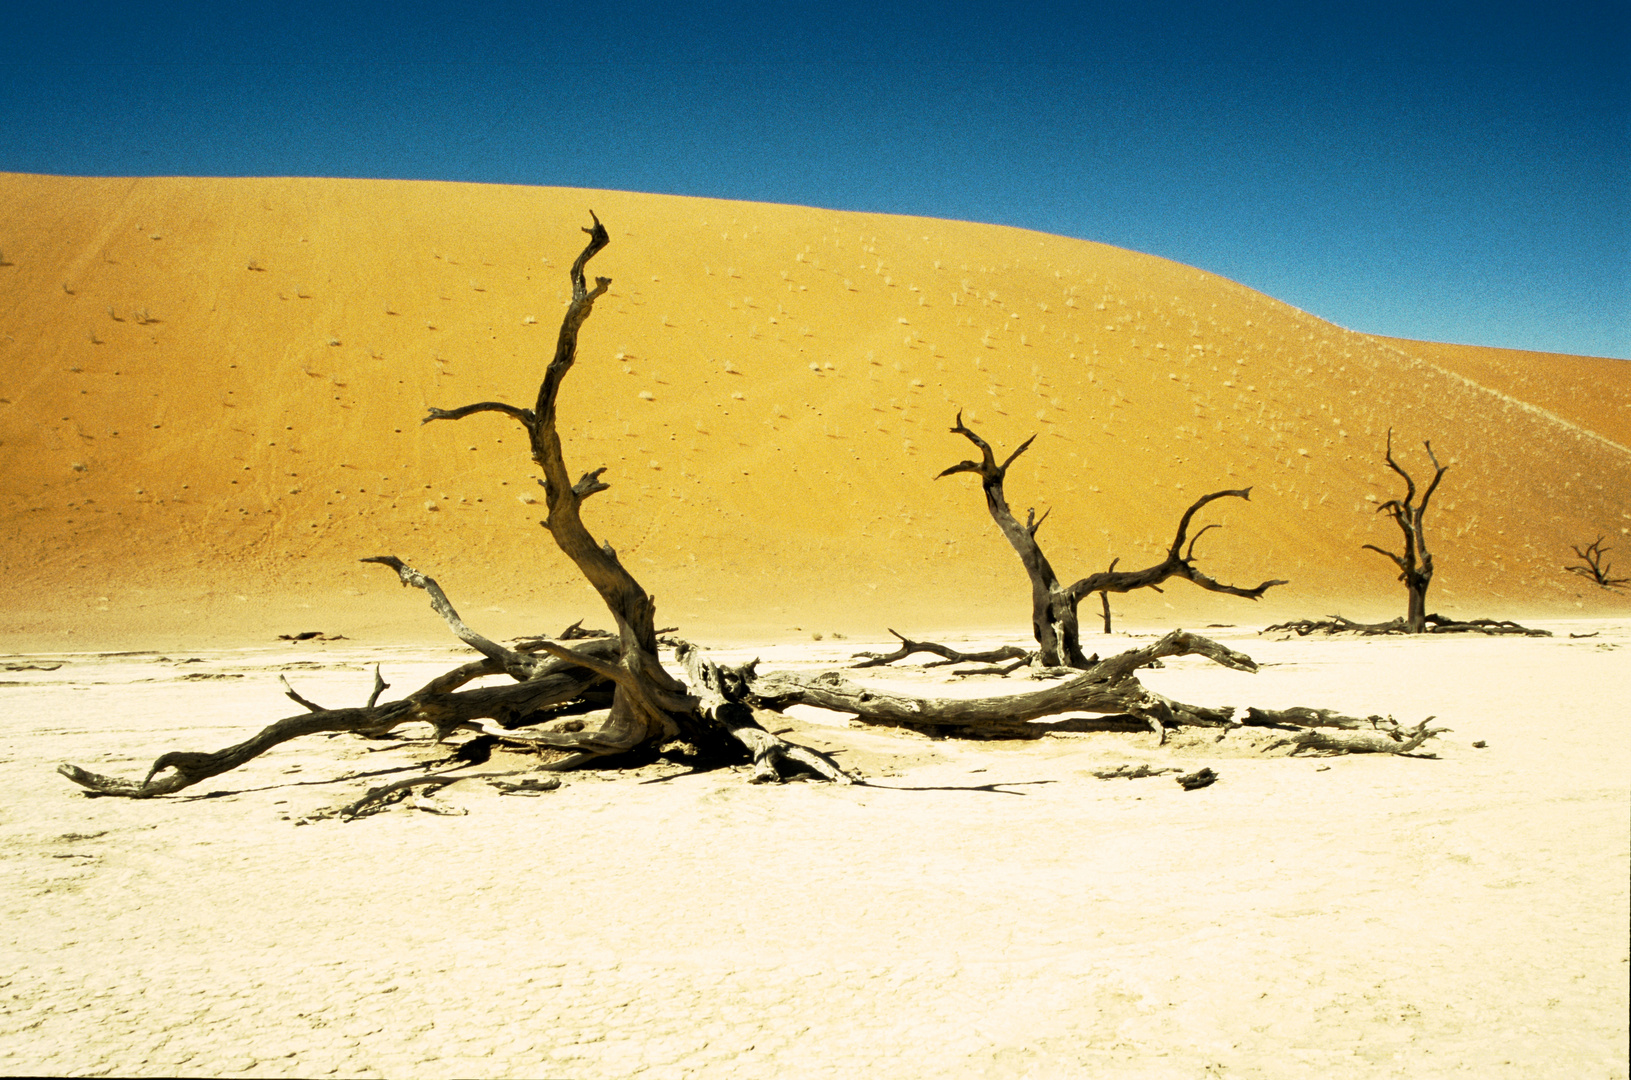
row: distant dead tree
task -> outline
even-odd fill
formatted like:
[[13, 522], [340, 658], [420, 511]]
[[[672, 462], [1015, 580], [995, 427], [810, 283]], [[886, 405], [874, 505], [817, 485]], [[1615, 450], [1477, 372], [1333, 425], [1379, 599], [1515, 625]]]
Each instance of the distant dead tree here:
[[1399, 527], [1403, 535], [1403, 552], [1396, 554], [1371, 544], [1362, 546], [1388, 558], [1400, 568], [1399, 580], [1407, 587], [1408, 603], [1403, 632], [1414, 634], [1424, 633], [1428, 617], [1425, 598], [1434, 573], [1433, 557], [1427, 547], [1423, 525], [1423, 519], [1429, 502], [1449, 467], [1439, 464], [1429, 441], [1423, 443], [1435, 472], [1419, 503], [1415, 502], [1417, 488], [1414, 480], [1394, 458], [1391, 448], [1391, 428], [1387, 436], [1386, 459], [1387, 465], [1406, 482], [1405, 498], [1389, 500], [1378, 507], [1378, 513], [1387, 513]]
[[1410, 474], [1398, 463], [1391, 451], [1391, 428], [1388, 432], [1385, 458], [1387, 465], [1405, 481], [1406, 491], [1403, 499], [1392, 499], [1380, 505], [1376, 512], [1389, 514], [1403, 534], [1403, 551], [1395, 553], [1369, 543], [1362, 547], [1385, 556], [1397, 566], [1408, 593], [1406, 616], [1385, 623], [1360, 623], [1338, 616], [1323, 620], [1297, 620], [1266, 627], [1265, 632], [1288, 630], [1304, 636], [1311, 633], [1410, 634], [1457, 632], [1474, 632], [1494, 635], [1517, 634], [1532, 636], [1550, 636], [1548, 631], [1531, 629], [1510, 621], [1486, 619], [1459, 621], [1426, 612], [1426, 595], [1434, 573], [1433, 557], [1426, 544], [1423, 520], [1427, 507], [1449, 466], [1440, 464], [1428, 440], [1423, 443], [1435, 473], [1418, 503], [1417, 486]]
[[1572, 551], [1583, 561], [1583, 565], [1568, 565], [1563, 569], [1587, 578], [1603, 588], [1616, 588], [1631, 582], [1631, 578], [1615, 578], [1611, 576], [1611, 568], [1605, 558], [1608, 551], [1613, 550], [1602, 546], [1604, 537], [1600, 535], [1594, 542], [1583, 549], [1578, 546], [1571, 545]]
[[1109, 628], [1108, 594], [1155, 588], [1173, 577], [1187, 580], [1206, 590], [1254, 599], [1285, 580], [1269, 580], [1250, 588], [1222, 584], [1194, 566], [1194, 548], [1200, 537], [1218, 524], [1208, 524], [1189, 538], [1188, 531], [1196, 513], [1213, 501], [1230, 496], [1249, 500], [1250, 488], [1214, 492], [1197, 499], [1183, 515], [1163, 561], [1137, 571], [1115, 571], [1116, 559], [1106, 571], [1086, 577], [1064, 587], [1035, 539], [1047, 513], [1040, 520], [1030, 510], [1023, 525], [1009, 509], [1003, 487], [1007, 469], [1035, 440], [1034, 434], [998, 465], [991, 445], [964, 424], [960, 411], [951, 432], [965, 437], [981, 451], [981, 461], [966, 460], [944, 470], [937, 478], [967, 472], [980, 477], [989, 513], [1024, 565], [1031, 582], [1034, 636], [1039, 646], [1042, 666], [1082, 668], [1089, 664], [1079, 645], [1078, 605], [1086, 596], [1101, 594], [1107, 633]]

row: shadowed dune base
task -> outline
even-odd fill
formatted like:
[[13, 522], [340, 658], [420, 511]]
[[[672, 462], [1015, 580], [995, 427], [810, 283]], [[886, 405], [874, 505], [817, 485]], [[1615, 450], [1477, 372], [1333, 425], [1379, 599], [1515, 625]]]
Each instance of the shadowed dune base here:
[[493, 399], [530, 403], [552, 345], [590, 207], [609, 224], [613, 241], [594, 266], [615, 282], [588, 323], [562, 405], [569, 465], [607, 468], [612, 489], [589, 504], [589, 523], [657, 597], [660, 619], [688, 630], [767, 635], [1028, 625], [1028, 585], [969, 477], [932, 478], [970, 451], [949, 429], [957, 410], [1002, 453], [1039, 433], [1008, 477], [1010, 503], [1052, 512], [1040, 538], [1064, 578], [1157, 561], [1182, 510], [1204, 491], [1251, 486], [1252, 500], [1209, 507], [1201, 566], [1225, 582], [1291, 579], [1259, 603], [1202, 593], [1183, 583], [1114, 601], [1132, 623], [1261, 623], [1287, 615], [1395, 616], [1404, 604], [1390, 564], [1361, 545], [1396, 546], [1396, 530], [1373, 509], [1399, 492], [1381, 457], [1388, 427], [1408, 468], [1425, 469], [1424, 438], [1453, 466], [1427, 520], [1438, 565], [1431, 606], [1451, 616], [1621, 613], [1627, 603], [1564, 572], [1571, 548], [1605, 534], [1630, 558], [1631, 363], [1384, 340], [1343, 330], [1210, 273], [1103, 245], [993, 226], [613, 192], [422, 183], [312, 180], [81, 179], [2, 175], [0, 187], [0, 607], [16, 644], [250, 642], [308, 629], [388, 641], [441, 634], [419, 601], [358, 557], [393, 552], [437, 577], [470, 617], [495, 636], [541, 632], [600, 608], [536, 524], [534, 473], [518, 429], [495, 415], [420, 427], [426, 408]]

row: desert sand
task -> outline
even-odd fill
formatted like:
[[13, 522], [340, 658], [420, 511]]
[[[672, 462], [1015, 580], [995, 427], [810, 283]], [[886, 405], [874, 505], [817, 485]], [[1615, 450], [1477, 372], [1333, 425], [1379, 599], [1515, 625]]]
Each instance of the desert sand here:
[[60, 649], [94, 627], [100, 641], [248, 644], [307, 628], [373, 639], [437, 630], [383, 570], [355, 560], [389, 551], [432, 574], [495, 635], [543, 632], [585, 614], [594, 597], [536, 526], [534, 471], [514, 426], [495, 416], [420, 427], [426, 408], [493, 399], [529, 403], [549, 355], [590, 208], [612, 232], [593, 269], [614, 282], [585, 328], [561, 410], [574, 426], [568, 464], [609, 469], [588, 523], [623, 554], [672, 624], [764, 634], [1009, 625], [1029, 619], [1027, 590], [970, 477], [933, 478], [972, 449], [948, 431], [958, 411], [1003, 453], [1039, 434], [1008, 476], [1010, 503], [1052, 513], [1040, 536], [1063, 577], [1156, 561], [1184, 508], [1205, 491], [1251, 487], [1251, 500], [1209, 507], [1201, 565], [1224, 581], [1291, 580], [1256, 604], [1177, 587], [1118, 599], [1127, 619], [1236, 622], [1294, 615], [1393, 616], [1398, 606], [1390, 564], [1361, 545], [1394, 546], [1398, 531], [1374, 509], [1401, 492], [1382, 457], [1390, 426], [1404, 464], [1421, 475], [1426, 438], [1451, 468], [1428, 521], [1439, 565], [1432, 599], [1444, 615], [1621, 614], [1624, 604], [1564, 572], [1572, 547], [1631, 530], [1631, 364], [1485, 350], [1473, 367], [1442, 348], [1357, 335], [1201, 270], [1098, 244], [991, 226], [624, 193], [423, 183], [289, 180], [83, 179], [0, 175], [0, 601], [16, 641]]
[[[0, 1073], [245, 1076], [1626, 1076], [1631, 791], [1625, 707], [1631, 601], [1563, 569], [1595, 537], [1631, 559], [1631, 363], [1376, 338], [1338, 328], [1210, 273], [1107, 246], [991, 226], [611, 192], [327, 180], [78, 179], [0, 174], [0, 626], [5, 852]], [[958, 411], [1003, 453], [1039, 434], [1008, 476], [1009, 501], [1051, 513], [1040, 537], [1063, 577], [1157, 560], [1183, 508], [1205, 491], [1251, 486], [1252, 500], [1208, 507], [1200, 564], [1225, 582], [1292, 579], [1256, 603], [1179, 584], [1114, 600], [1120, 634], [1083, 639], [1104, 654], [1181, 624], [1213, 635], [1265, 665], [1251, 677], [1184, 658], [1146, 676], [1156, 690], [1205, 705], [1320, 706], [1449, 726], [1428, 757], [1289, 758], [1249, 736], [1058, 735], [1025, 744], [940, 742], [800, 710], [789, 736], [832, 751], [867, 784], [751, 786], [740, 772], [585, 772], [534, 798], [509, 797], [479, 778], [349, 824], [313, 817], [446, 752], [428, 741], [298, 740], [182, 795], [143, 802], [86, 798], [51, 771], [58, 761], [134, 776], [166, 749], [216, 750], [293, 711], [278, 675], [324, 705], [365, 699], [375, 663], [400, 691], [462, 659], [422, 597], [356, 558], [393, 552], [437, 577], [470, 621], [495, 638], [605, 622], [597, 600], [543, 533], [523, 441], [497, 416], [419, 426], [427, 407], [532, 399], [592, 207], [613, 233], [593, 270], [611, 277], [562, 400], [569, 464], [609, 468], [588, 520], [657, 598], [659, 621], [729, 658], [824, 670], [901, 632], [975, 644], [1026, 640], [1029, 589], [968, 476], [933, 478], [972, 449], [948, 430]], [[1257, 631], [1280, 616], [1393, 617], [1404, 605], [1390, 565], [1361, 545], [1397, 546], [1376, 505], [1401, 493], [1381, 457], [1390, 426], [1400, 458], [1420, 478], [1426, 438], [1450, 468], [1427, 519], [1438, 568], [1428, 607], [1454, 617], [1520, 617], [1555, 633], [1544, 639], [1291, 640]], [[939, 694], [1007, 693], [1034, 686], [1025, 676], [963, 680], [908, 668], [873, 674], [880, 684]], [[1093, 775], [1125, 762], [1217, 769], [1210, 788]], [[528, 768], [502, 753], [474, 774]], [[307, 629], [340, 641], [278, 642]]]
[[[78, 1075], [521, 1077], [1616, 1077], [1626, 1076], [1628, 769], [1624, 692], [1631, 622], [1548, 622], [1553, 639], [1284, 641], [1219, 631], [1266, 666], [1253, 677], [1183, 659], [1147, 676], [1151, 687], [1189, 701], [1247, 704], [1344, 703], [1445, 722], [1434, 758], [1274, 758], [1237, 733], [1154, 748], [1151, 735], [1077, 735], [1020, 744], [955, 742], [847, 728], [837, 716], [798, 716], [792, 738], [826, 749], [878, 786], [751, 786], [743, 773], [570, 774], [561, 790], [526, 799], [468, 780], [427, 800], [450, 817], [400, 806], [361, 821], [294, 824], [442, 753], [424, 742], [381, 749], [351, 737], [294, 741], [185, 795], [146, 802], [81, 798], [48, 767], [59, 757], [110, 773], [138, 774], [160, 748], [222, 746], [288, 707], [276, 674], [324, 704], [361, 700], [377, 661], [392, 684], [410, 685], [449, 665], [453, 650], [290, 646], [178, 654], [34, 656], [63, 667], [6, 676], [4, 986], [0, 1072]], [[1187, 793], [1166, 777], [1101, 781], [1092, 772], [1134, 763], [1216, 769], [1218, 783]], [[776, 666], [830, 666], [868, 641], [731, 651]], [[986, 680], [963, 693], [1022, 689], [1021, 680]], [[922, 690], [931, 676], [899, 673], [883, 683]], [[475, 774], [527, 767], [498, 755]]]

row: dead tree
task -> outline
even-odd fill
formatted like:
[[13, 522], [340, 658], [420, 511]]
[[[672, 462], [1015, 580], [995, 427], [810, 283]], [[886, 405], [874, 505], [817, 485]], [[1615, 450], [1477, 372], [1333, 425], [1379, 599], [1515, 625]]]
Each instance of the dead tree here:
[[1378, 507], [1377, 513], [1386, 513], [1398, 524], [1404, 539], [1403, 551], [1397, 554], [1368, 543], [1362, 546], [1392, 560], [1400, 570], [1399, 580], [1406, 584], [1408, 596], [1407, 615], [1384, 623], [1360, 623], [1337, 615], [1325, 620], [1296, 620], [1267, 627], [1263, 632], [1292, 631], [1303, 637], [1316, 632], [1328, 635], [1349, 632], [1364, 635], [1442, 633], [1478, 633], [1489, 635], [1551, 636], [1548, 631], [1529, 628], [1511, 621], [1489, 619], [1455, 620], [1426, 610], [1426, 594], [1434, 572], [1433, 558], [1426, 544], [1422, 521], [1429, 502], [1449, 466], [1440, 465], [1428, 441], [1423, 443], [1436, 472], [1418, 504], [1416, 483], [1392, 455], [1390, 428], [1387, 436], [1386, 463], [1406, 481], [1405, 498], [1390, 500]]
[[[102, 776], [66, 763], [57, 771], [93, 795], [148, 798], [172, 794], [240, 766], [282, 743], [308, 734], [346, 732], [377, 739], [410, 722], [428, 724], [438, 742], [462, 731], [477, 734], [451, 756], [427, 764], [442, 771], [381, 786], [330, 815], [355, 820], [415, 788], [434, 789], [468, 776], [460, 770], [485, 763], [494, 745], [505, 744], [538, 750], [543, 772], [562, 772], [594, 763], [640, 763], [671, 742], [690, 743], [699, 762], [751, 761], [754, 781], [778, 781], [799, 775], [848, 784], [853, 779], [824, 754], [780, 740], [761, 722], [794, 703], [812, 704], [849, 713], [859, 722], [974, 737], [1034, 737], [1048, 729], [1032, 721], [1061, 714], [1099, 713], [1098, 727], [1151, 729], [1163, 736], [1173, 726], [1233, 727], [1232, 710], [1183, 705], [1142, 687], [1135, 672], [1165, 657], [1196, 654], [1245, 672], [1257, 669], [1251, 658], [1197, 635], [1177, 630], [1151, 645], [1093, 664], [1080, 657], [1073, 634], [1061, 640], [1086, 670], [1069, 682], [1023, 695], [975, 701], [905, 699], [854, 686], [835, 673], [809, 678], [719, 666], [690, 643], [678, 643], [674, 656], [691, 683], [662, 666], [653, 600], [622, 565], [611, 545], [596, 542], [581, 519], [583, 501], [606, 488], [601, 467], [572, 480], [563, 456], [556, 415], [557, 393], [576, 360], [578, 332], [611, 281], [601, 277], [588, 289], [583, 268], [610, 240], [596, 218], [588, 244], [571, 267], [572, 297], [533, 408], [485, 401], [449, 410], [431, 409], [424, 423], [498, 412], [522, 425], [543, 479], [548, 515], [541, 524], [599, 593], [616, 624], [617, 634], [593, 638], [571, 628], [558, 639], [535, 639], [509, 648], [468, 627], [435, 580], [391, 554], [363, 559], [390, 568], [404, 586], [421, 589], [452, 632], [480, 655], [398, 700], [379, 703], [385, 684], [379, 674], [365, 706], [328, 709], [288, 691], [307, 712], [275, 722], [245, 741], [215, 752], [172, 751], [159, 756], [141, 780]], [[1199, 501], [1182, 520], [1167, 574], [1210, 582], [1188, 565], [1193, 550], [1178, 556], [1192, 513], [1225, 491]], [[1100, 576], [1076, 587], [1076, 597], [1119, 585]], [[522, 795], [549, 789], [547, 780], [500, 786]], [[511, 682], [471, 687], [477, 680], [502, 676]], [[1253, 590], [1218, 589], [1244, 595], [1259, 593], [1272, 582]], [[1000, 471], [993, 489], [1001, 506]], [[1034, 546], [1034, 524], [1024, 533]]]
[[[585, 499], [608, 488], [598, 468], [573, 481], [565, 464], [556, 423], [556, 402], [562, 382], [575, 363], [579, 330], [611, 280], [597, 277], [594, 289], [587, 288], [583, 268], [610, 240], [597, 218], [589, 241], [571, 268], [572, 297], [534, 406], [526, 409], [499, 402], [482, 402], [449, 410], [432, 408], [424, 421], [457, 420], [481, 412], [498, 412], [520, 423], [528, 435], [533, 458], [542, 470], [548, 515], [543, 526], [600, 594], [616, 624], [618, 635], [574, 648], [547, 639], [533, 642], [527, 652], [499, 645], [466, 626], [435, 580], [389, 555], [364, 559], [390, 567], [404, 585], [426, 590], [434, 608], [456, 635], [484, 657], [451, 671], [400, 701], [349, 709], [324, 709], [305, 702], [309, 713], [276, 722], [251, 739], [215, 753], [172, 752], [161, 756], [141, 782], [99, 776], [66, 764], [58, 771], [95, 793], [141, 797], [168, 794], [234, 768], [286, 740], [311, 733], [344, 731], [379, 736], [408, 721], [430, 722], [438, 740], [460, 730], [472, 730], [555, 752], [544, 768], [563, 770], [684, 740], [710, 756], [752, 756], [769, 776], [804, 769], [833, 780], [844, 774], [820, 754], [784, 745], [751, 722], [723, 722], [659, 662], [653, 601], [621, 564], [612, 546], [595, 542], [579, 513]], [[564, 709], [610, 690], [607, 706], [555, 724]], [[508, 675], [515, 685], [462, 690], [468, 682], [491, 675]]]
[[1616, 578], [1611, 576], [1611, 566], [1607, 562], [1605, 556], [1611, 549], [1603, 547], [1604, 536], [1599, 536], [1594, 542], [1583, 549], [1578, 546], [1570, 545], [1576, 556], [1582, 560], [1582, 564], [1565, 566], [1565, 570], [1582, 576], [1604, 588], [1616, 588], [1631, 582], [1631, 578]]
[[1403, 632], [1414, 634], [1424, 633], [1428, 616], [1425, 599], [1434, 571], [1433, 558], [1426, 545], [1423, 520], [1428, 504], [1448, 468], [1439, 464], [1428, 440], [1423, 443], [1435, 472], [1419, 503], [1415, 503], [1416, 485], [1413, 479], [1395, 459], [1391, 450], [1391, 428], [1387, 437], [1386, 462], [1406, 483], [1405, 498], [1390, 500], [1378, 507], [1377, 513], [1387, 513], [1399, 527], [1403, 535], [1403, 551], [1397, 554], [1371, 544], [1362, 545], [1366, 549], [1374, 551], [1393, 561], [1400, 570], [1399, 580], [1406, 584], [1408, 604]]
[[961, 411], [951, 432], [964, 436], [981, 451], [981, 461], [965, 460], [944, 470], [937, 478], [960, 473], [973, 473], [980, 478], [990, 516], [1021, 559], [1031, 582], [1033, 632], [1040, 649], [1039, 662], [1046, 667], [1085, 668], [1089, 663], [1079, 645], [1078, 605], [1086, 597], [1098, 592], [1103, 598], [1105, 628], [1109, 628], [1108, 594], [1158, 587], [1168, 579], [1181, 578], [1208, 590], [1257, 600], [1271, 587], [1288, 583], [1283, 580], [1269, 580], [1251, 588], [1227, 585], [1208, 576], [1194, 565], [1196, 542], [1217, 523], [1204, 526], [1191, 539], [1187, 533], [1196, 513], [1213, 501], [1230, 496], [1249, 500], [1250, 488], [1212, 492], [1195, 501], [1182, 516], [1173, 541], [1163, 561], [1139, 571], [1116, 571], [1116, 559], [1108, 570], [1084, 578], [1068, 586], [1063, 585], [1035, 539], [1047, 513], [1040, 520], [1030, 510], [1023, 525], [1009, 508], [1003, 486], [1008, 467], [1035, 441], [1032, 435], [999, 465], [989, 444], [963, 423]]

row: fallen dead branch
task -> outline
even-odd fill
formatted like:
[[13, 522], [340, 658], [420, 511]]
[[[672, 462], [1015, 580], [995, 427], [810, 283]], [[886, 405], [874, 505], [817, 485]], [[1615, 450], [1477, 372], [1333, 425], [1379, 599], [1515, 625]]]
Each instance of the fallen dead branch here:
[[964, 653], [939, 643], [914, 641], [889, 628], [888, 632], [901, 642], [900, 647], [888, 654], [869, 652], [856, 653], [853, 658], [865, 660], [850, 666], [855, 670], [887, 665], [919, 653], [927, 653], [943, 658], [922, 664], [926, 668], [968, 663], [997, 664], [1006, 661], [1016, 661], [1010, 667], [994, 669], [994, 673], [1006, 674], [1030, 662], [1035, 654], [1016, 646], [1003, 646], [996, 649], [973, 653]]
[[1263, 752], [1290, 746], [1290, 755], [1311, 754], [1328, 756], [1335, 755], [1376, 753], [1400, 755], [1412, 754], [1428, 740], [1452, 729], [1427, 727], [1433, 717], [1428, 717], [1415, 727], [1405, 728], [1390, 717], [1368, 729], [1342, 728], [1331, 730], [1307, 729], [1269, 743], [1262, 748]]
[[1491, 636], [1514, 635], [1536, 637], [1550, 637], [1552, 632], [1523, 626], [1513, 621], [1487, 619], [1453, 620], [1438, 614], [1428, 614], [1423, 618], [1421, 630], [1411, 630], [1407, 619], [1401, 618], [1381, 623], [1359, 623], [1338, 615], [1322, 620], [1295, 620], [1266, 627], [1261, 633], [1290, 632], [1302, 636], [1318, 633], [1329, 635], [1351, 633], [1363, 636], [1402, 635], [1416, 633], [1436, 634], [1475, 633]]

